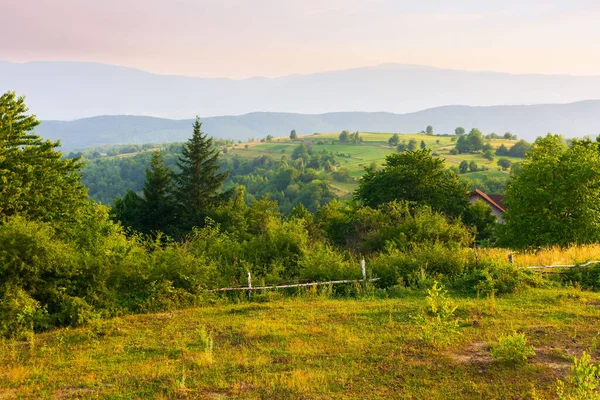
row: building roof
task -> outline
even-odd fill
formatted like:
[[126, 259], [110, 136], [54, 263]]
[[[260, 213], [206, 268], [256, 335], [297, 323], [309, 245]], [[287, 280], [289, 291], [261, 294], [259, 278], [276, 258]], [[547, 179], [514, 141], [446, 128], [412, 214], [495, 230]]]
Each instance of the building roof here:
[[504, 195], [488, 195], [480, 190], [479, 189], [475, 189], [471, 194], [472, 195], [477, 195], [487, 202], [492, 206], [498, 209], [502, 212], [506, 212], [506, 210], [503, 204]]

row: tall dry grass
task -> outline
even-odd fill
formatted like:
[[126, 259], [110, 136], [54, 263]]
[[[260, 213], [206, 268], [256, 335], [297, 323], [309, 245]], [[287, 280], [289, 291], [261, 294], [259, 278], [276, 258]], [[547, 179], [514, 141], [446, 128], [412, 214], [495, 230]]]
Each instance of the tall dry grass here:
[[519, 267], [534, 266], [566, 265], [581, 264], [590, 261], [600, 261], [600, 244], [594, 244], [588, 245], [572, 246], [568, 248], [552, 247], [535, 251], [516, 252], [506, 249], [478, 249], [479, 257], [483, 260], [492, 260], [505, 262], [512, 252], [515, 265]]

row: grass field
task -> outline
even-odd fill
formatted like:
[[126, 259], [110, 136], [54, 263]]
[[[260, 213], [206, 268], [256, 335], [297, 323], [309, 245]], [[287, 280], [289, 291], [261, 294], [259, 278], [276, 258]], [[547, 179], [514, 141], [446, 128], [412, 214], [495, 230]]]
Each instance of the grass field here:
[[[419, 313], [426, 305], [424, 292], [401, 288], [393, 298], [378, 298], [373, 294], [362, 299], [332, 299], [316, 292], [299, 298], [273, 298], [268, 302], [217, 302], [207, 306], [168, 313], [132, 316], [97, 322], [81, 329], [60, 329], [36, 335], [25, 342], [5, 340], [0, 348], [0, 398], [105, 398], [118, 399], [141, 398], [188, 398], [351, 399], [403, 398], [414, 399], [505, 399], [530, 398], [534, 386], [539, 398], [555, 398], [555, 380], [567, 375], [573, 358], [588, 350], [598, 360], [600, 339], [600, 294], [570, 289], [530, 289], [523, 293], [495, 298], [455, 297], [459, 327], [450, 346], [434, 346], [422, 341], [420, 328], [411, 317]], [[525, 365], [516, 366], [493, 362], [489, 349], [502, 333], [524, 332], [537, 353]]]
[[[275, 158], [279, 158], [284, 155], [290, 157], [294, 149], [303, 141], [309, 141], [313, 143], [313, 149], [317, 151], [324, 150], [336, 154], [341, 167], [348, 169], [350, 177], [357, 179], [364, 174], [364, 168], [370, 166], [374, 162], [379, 165], [383, 164], [386, 156], [395, 152], [395, 148], [388, 146], [388, 140], [394, 133], [379, 133], [361, 132], [360, 136], [365, 140], [362, 144], [350, 144], [340, 143], [338, 139], [340, 133], [322, 133], [301, 137], [297, 140], [293, 141], [287, 138], [277, 138], [270, 142], [253, 142], [238, 144], [230, 149], [230, 155], [239, 155], [245, 157], [259, 157], [265, 155], [270, 155]], [[427, 147], [445, 159], [448, 167], [457, 166], [464, 160], [474, 161], [480, 166], [489, 167], [490, 171], [485, 171], [465, 174], [464, 176], [474, 179], [480, 178], [484, 175], [503, 178], [507, 176], [506, 172], [500, 171], [496, 163], [499, 157], [492, 161], [487, 160], [479, 154], [463, 154], [453, 155], [449, 153], [456, 143], [451, 141], [451, 137], [437, 136], [428, 136], [424, 134], [400, 134], [400, 142], [416, 139], [419, 144], [424, 141]], [[337, 182], [331, 179], [331, 185], [343, 195], [347, 195], [356, 189], [358, 185], [356, 182]], [[490, 141], [494, 148], [504, 144], [508, 147], [512, 146], [516, 141], [501, 139], [494, 139]], [[502, 156], [514, 162], [519, 162], [523, 159]]]

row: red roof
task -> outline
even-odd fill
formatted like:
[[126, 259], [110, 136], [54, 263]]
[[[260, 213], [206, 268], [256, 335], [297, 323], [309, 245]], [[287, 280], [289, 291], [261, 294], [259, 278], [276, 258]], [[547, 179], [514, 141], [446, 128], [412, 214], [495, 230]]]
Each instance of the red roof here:
[[475, 191], [471, 192], [471, 195], [477, 195], [494, 207], [498, 209], [502, 212], [506, 211], [504, 207], [503, 202], [504, 195], [488, 195], [480, 190], [479, 189], [475, 189]]

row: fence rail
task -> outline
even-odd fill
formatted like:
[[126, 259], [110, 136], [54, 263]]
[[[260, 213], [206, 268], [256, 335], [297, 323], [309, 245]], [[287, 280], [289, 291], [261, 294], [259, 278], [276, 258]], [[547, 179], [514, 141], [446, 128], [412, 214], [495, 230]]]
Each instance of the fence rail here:
[[540, 266], [529, 266], [523, 268], [534, 270], [547, 269], [561, 269], [579, 267], [583, 267], [591, 265], [600, 263], [600, 261], [590, 261], [583, 264], [565, 265]]
[[322, 282], [309, 282], [303, 283], [285, 284], [253, 287], [251, 273], [248, 271], [248, 285], [246, 286], [231, 287], [206, 290], [206, 292], [240, 291], [267, 290], [272, 289], [285, 288], [304, 287], [324, 285], [328, 285], [350, 283], [362, 283], [378, 281], [380, 278], [367, 279], [365, 260], [363, 259], [361, 262], [362, 279], [348, 280], [341, 280]]
[[250, 286], [244, 287], [237, 287], [223, 288], [208, 290], [206, 291], [211, 292], [232, 291], [265, 290], [282, 288], [305, 287], [322, 285], [326, 285], [348, 283], [352, 283], [373, 282], [378, 280], [381, 278], [373, 278], [366, 280], [361, 279], [353, 280], [342, 280], [323, 282], [314, 282], [294, 284], [279, 285], [269, 286], [262, 286], [254, 287]]

